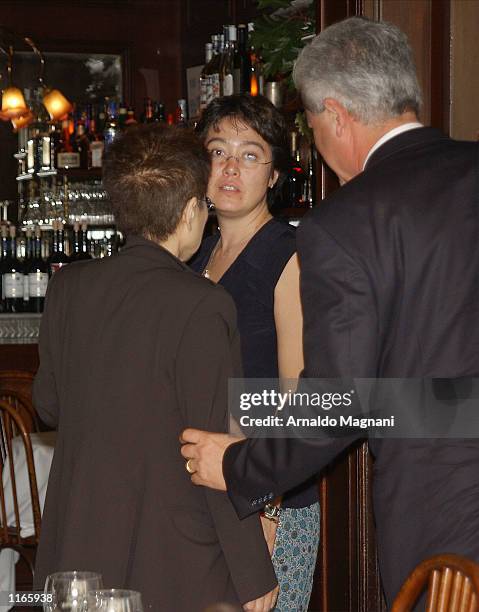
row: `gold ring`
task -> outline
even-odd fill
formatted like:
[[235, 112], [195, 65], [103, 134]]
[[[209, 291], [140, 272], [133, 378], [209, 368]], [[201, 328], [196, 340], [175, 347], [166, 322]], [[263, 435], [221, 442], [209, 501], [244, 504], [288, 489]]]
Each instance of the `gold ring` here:
[[196, 471], [192, 469], [191, 464], [192, 459], [188, 459], [185, 466], [186, 467], [186, 471], [190, 474], [194, 474], [195, 472]]

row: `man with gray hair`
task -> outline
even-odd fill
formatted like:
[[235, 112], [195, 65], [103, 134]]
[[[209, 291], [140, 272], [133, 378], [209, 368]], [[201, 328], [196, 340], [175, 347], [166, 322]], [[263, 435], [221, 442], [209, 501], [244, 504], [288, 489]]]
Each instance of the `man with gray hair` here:
[[[295, 84], [300, 91], [318, 151], [344, 185], [306, 216], [298, 232], [304, 324], [304, 378], [440, 379], [454, 391], [454, 379], [466, 379], [479, 375], [479, 279], [478, 144], [453, 141], [435, 129], [422, 126], [418, 120], [421, 98], [411, 50], [404, 34], [394, 25], [353, 17], [326, 29], [299, 55], [294, 72]], [[458, 553], [479, 561], [479, 439], [375, 439], [369, 439], [374, 460], [374, 505], [381, 576], [389, 606], [408, 574], [421, 560], [438, 553]], [[240, 517], [255, 511], [269, 499], [296, 485], [328, 464], [352, 439], [253, 439], [234, 443], [231, 437], [186, 430], [182, 454], [192, 460], [194, 483], [227, 489]]]

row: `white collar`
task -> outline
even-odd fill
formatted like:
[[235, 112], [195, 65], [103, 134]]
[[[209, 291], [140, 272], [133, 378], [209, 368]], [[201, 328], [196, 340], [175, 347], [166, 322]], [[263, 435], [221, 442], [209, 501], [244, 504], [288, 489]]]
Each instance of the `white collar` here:
[[372, 147], [369, 151], [363, 164], [362, 170], [364, 170], [369, 159], [374, 152], [382, 145], [389, 140], [402, 133], [416, 128], [423, 127], [423, 124], [416, 122], [408, 122], [390, 130], [383, 135]]

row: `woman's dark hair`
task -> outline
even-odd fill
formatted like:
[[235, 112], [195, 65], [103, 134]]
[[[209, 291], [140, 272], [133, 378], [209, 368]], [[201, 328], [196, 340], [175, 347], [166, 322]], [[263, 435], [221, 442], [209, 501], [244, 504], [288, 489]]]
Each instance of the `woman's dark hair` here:
[[196, 127], [196, 131], [204, 141], [208, 131], [212, 128], [218, 131], [220, 122], [226, 118], [230, 118], [246, 125], [256, 131], [270, 146], [272, 151], [273, 169], [279, 171], [279, 177], [274, 187], [268, 191], [268, 205], [272, 204], [290, 168], [290, 159], [288, 147], [288, 134], [286, 122], [283, 116], [269, 100], [263, 96], [252, 96], [248, 94], [239, 94], [214, 99], [204, 111]]
[[164, 240], [176, 230], [187, 201], [193, 197], [203, 198], [206, 192], [210, 171], [210, 158], [199, 137], [190, 130], [158, 125], [131, 126], [116, 140], [109, 147], [103, 163], [103, 181], [112, 203], [112, 210], [118, 227], [122, 233], [129, 235], [150, 236], [158, 240]]

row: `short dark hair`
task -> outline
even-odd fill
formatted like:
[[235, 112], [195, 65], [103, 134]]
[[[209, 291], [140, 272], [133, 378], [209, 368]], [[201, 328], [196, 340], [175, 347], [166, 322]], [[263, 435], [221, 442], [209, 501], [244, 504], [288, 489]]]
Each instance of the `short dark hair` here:
[[279, 177], [277, 183], [268, 193], [268, 204], [272, 204], [290, 168], [290, 161], [288, 143], [288, 132], [286, 122], [280, 111], [264, 96], [252, 96], [248, 94], [238, 94], [214, 99], [205, 109], [196, 127], [196, 131], [204, 141], [210, 128], [217, 129], [219, 124], [223, 119], [228, 118], [241, 122], [253, 129], [270, 145], [272, 151], [273, 169], [279, 171]]
[[205, 197], [211, 164], [209, 156], [200, 139], [190, 130], [161, 125], [143, 125], [130, 127], [110, 145], [106, 153], [103, 166], [103, 179], [104, 185], [111, 199], [112, 209], [118, 229], [126, 235], [147, 235], [159, 240], [164, 240], [176, 230], [187, 201], [193, 197], [201, 198]]

